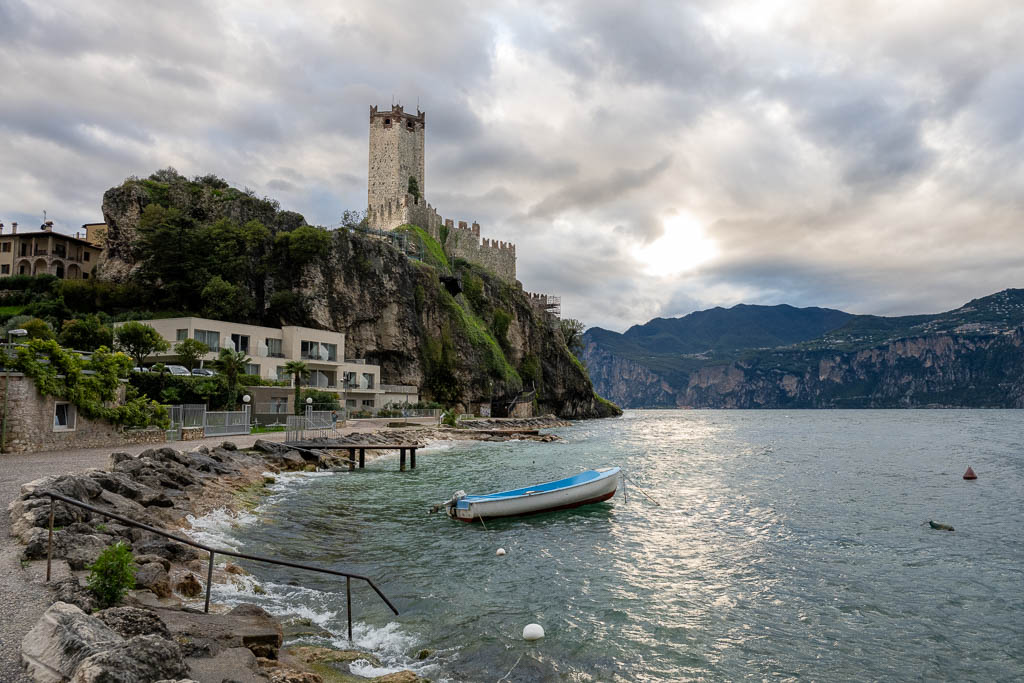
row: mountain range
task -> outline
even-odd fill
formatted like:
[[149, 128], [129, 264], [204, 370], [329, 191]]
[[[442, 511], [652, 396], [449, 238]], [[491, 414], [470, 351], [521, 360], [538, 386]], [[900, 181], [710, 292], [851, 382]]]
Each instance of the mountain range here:
[[850, 314], [839, 310], [811, 307], [741, 305], [695, 312], [680, 318], [657, 318], [620, 334], [597, 327], [585, 331], [581, 359], [587, 366], [597, 392], [624, 407], [724, 407], [749, 408], [904, 407], [1024, 407], [1024, 289], [1007, 289], [943, 313], [892, 317]]

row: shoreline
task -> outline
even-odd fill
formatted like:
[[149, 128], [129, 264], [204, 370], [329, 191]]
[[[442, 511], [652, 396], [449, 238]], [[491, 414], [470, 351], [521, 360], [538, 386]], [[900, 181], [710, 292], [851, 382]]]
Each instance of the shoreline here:
[[[279, 474], [318, 471], [348, 472], [346, 443], [392, 443], [399, 434], [428, 448], [442, 442], [460, 441], [557, 440], [556, 435], [540, 434], [539, 430], [572, 424], [552, 417], [475, 421], [474, 428], [416, 427], [351, 431], [321, 449], [322, 453], [299, 452], [271, 439], [257, 439], [249, 450], [240, 450], [229, 440], [212, 449], [203, 444], [182, 452], [168, 446], [148, 449], [135, 456], [122, 452], [111, 453], [108, 468], [47, 477], [21, 485], [21, 494], [9, 506], [11, 534], [22, 543], [22, 565], [30, 576], [45, 573], [49, 501], [42, 492], [51, 489], [95, 506], [195, 540], [195, 522], [220, 511], [234, 518], [259, 506]], [[49, 615], [60, 602], [68, 602], [85, 620], [96, 605], [81, 584], [86, 568], [104, 547], [120, 539], [134, 546], [138, 586], [122, 604], [161, 615], [173, 622], [179, 618], [171, 612], [187, 610], [206, 593], [206, 560], [195, 549], [145, 532], [58, 502], [55, 507], [53, 596], [58, 600], [45, 614]], [[277, 631], [276, 646], [260, 652], [273, 656], [255, 657], [257, 649], [249, 653], [251, 680], [294, 681], [423, 681], [408, 669], [372, 679], [348, 673], [346, 662], [365, 660], [376, 666], [380, 663], [372, 653], [316, 647], [284, 645], [284, 628], [291, 638], [300, 638], [303, 624], [284, 617], [276, 617], [251, 604], [244, 618], [262, 620], [264, 630]], [[212, 585], [253, 583], [241, 567], [221, 560], [215, 567]], [[194, 669], [203, 652], [195, 647], [196, 639], [178, 638], [183, 662]], [[211, 605], [210, 613], [243, 620], [225, 605]], [[370, 461], [387, 456], [392, 450], [371, 451]]]

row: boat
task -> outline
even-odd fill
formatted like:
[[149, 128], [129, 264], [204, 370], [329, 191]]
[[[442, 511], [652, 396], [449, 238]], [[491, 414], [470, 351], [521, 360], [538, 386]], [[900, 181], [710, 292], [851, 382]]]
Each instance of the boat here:
[[482, 495], [468, 495], [463, 491], [456, 492], [444, 505], [448, 517], [465, 522], [526, 515], [578, 507], [608, 500], [616, 493], [622, 473], [618, 466], [588, 470], [567, 478], [517, 489]]

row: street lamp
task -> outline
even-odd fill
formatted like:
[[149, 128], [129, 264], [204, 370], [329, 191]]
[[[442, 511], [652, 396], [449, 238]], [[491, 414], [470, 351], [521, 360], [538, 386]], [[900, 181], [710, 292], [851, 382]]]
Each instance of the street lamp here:
[[[2, 424], [2, 431], [0, 431], [0, 452], [6, 452], [6, 426], [9, 388], [10, 364], [11, 358], [5, 362], [5, 381], [4, 402]], [[28, 335], [28, 331], [22, 328], [14, 329], [8, 331], [8, 351], [13, 345], [12, 337], [22, 337]]]

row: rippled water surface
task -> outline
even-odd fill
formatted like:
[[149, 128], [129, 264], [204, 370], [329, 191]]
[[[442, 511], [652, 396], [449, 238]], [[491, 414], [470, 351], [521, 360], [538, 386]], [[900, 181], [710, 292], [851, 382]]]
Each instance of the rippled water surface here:
[[[353, 583], [357, 645], [380, 654], [385, 666], [355, 665], [366, 676], [409, 666], [434, 679], [462, 681], [638, 681], [763, 679], [864, 680], [916, 679], [1007, 680], [1024, 677], [1024, 446], [1020, 411], [630, 411], [621, 419], [585, 422], [558, 431], [565, 443], [461, 443], [420, 452], [416, 471], [397, 472], [397, 456], [375, 460], [362, 472], [284, 476], [257, 514], [231, 523], [214, 517], [200, 521], [206, 537], [253, 552], [364, 573], [374, 578], [402, 612], [396, 619], [367, 587]], [[426, 512], [457, 489], [482, 493], [527, 485], [606, 465], [619, 465], [661, 505], [657, 506], [631, 487], [608, 503], [523, 519], [490, 523], [487, 530]], [[221, 588], [219, 600], [257, 600], [274, 612], [309, 617], [338, 636], [305, 641], [345, 646], [344, 581], [250, 564], [265, 596]], [[523, 625], [541, 623], [547, 636], [534, 644], [521, 640]], [[954, 533], [930, 530], [929, 518], [953, 525]], [[969, 464], [980, 476], [974, 483], [960, 478]], [[421, 648], [434, 651], [423, 662], [414, 658]]]

